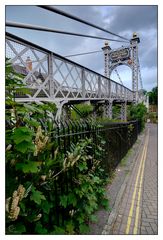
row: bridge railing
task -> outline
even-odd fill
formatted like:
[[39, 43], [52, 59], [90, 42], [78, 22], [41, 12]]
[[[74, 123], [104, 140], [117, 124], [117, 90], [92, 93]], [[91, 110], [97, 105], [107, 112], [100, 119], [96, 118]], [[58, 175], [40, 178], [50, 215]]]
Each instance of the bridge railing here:
[[79, 100], [84, 99], [88, 100], [97, 99], [107, 99], [109, 98], [127, 101], [133, 101], [133, 92], [127, 88], [89, 69], [41, 47], [27, 41], [11, 34], [7, 33], [6, 36], [6, 57], [10, 59], [15, 71], [23, 75], [24, 79], [23, 81], [26, 86], [30, 89], [30, 94], [26, 95], [21, 94], [17, 95], [17, 100], [22, 101], [32, 101], [36, 99], [41, 101], [70, 100]]

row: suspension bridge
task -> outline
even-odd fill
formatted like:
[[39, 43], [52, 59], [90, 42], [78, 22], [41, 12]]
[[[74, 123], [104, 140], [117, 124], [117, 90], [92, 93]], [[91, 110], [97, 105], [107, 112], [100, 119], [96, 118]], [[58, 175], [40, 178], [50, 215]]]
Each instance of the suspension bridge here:
[[[39, 155], [36, 141], [31, 141], [37, 148], [37, 154], [32, 154], [30, 147], [28, 152], [21, 151], [16, 146], [23, 143], [25, 145], [30, 142], [24, 141], [27, 133], [23, 132], [23, 138], [18, 134], [18, 141], [13, 141], [13, 134], [21, 128], [12, 127], [7, 133], [10, 138], [6, 138], [8, 146], [5, 151], [11, 152], [11, 159], [6, 155], [8, 159], [7, 171], [14, 183], [18, 182], [17, 171], [14, 179], [9, 169], [12, 168], [20, 171], [23, 164], [22, 172], [23, 180], [19, 177], [20, 184], [28, 184], [30, 175], [33, 182], [27, 189], [27, 196], [32, 187], [39, 189], [40, 203], [36, 202], [39, 213], [34, 208], [34, 203], [24, 204], [22, 208], [29, 207], [29, 216], [23, 211], [19, 219], [19, 212], [22, 207], [10, 208], [11, 200], [14, 201], [14, 193], [19, 191], [14, 191], [13, 196], [8, 198], [7, 214], [12, 222], [6, 225], [10, 235], [12, 231], [17, 234], [16, 223], [21, 233], [38, 234], [74, 234], [85, 231], [84, 227], [91, 223], [92, 234], [158, 234], [158, 224], [157, 187], [158, 183], [157, 170], [157, 126], [149, 123], [136, 142], [141, 129], [140, 123], [136, 120], [127, 122], [102, 124], [102, 126], [85, 121], [81, 122], [61, 121], [61, 117], [68, 116], [70, 108], [80, 112], [74, 105], [81, 103], [88, 103], [94, 105], [94, 114], [102, 106], [106, 117], [112, 119], [113, 106], [117, 105], [121, 106], [121, 120], [126, 121], [127, 105], [142, 102], [146, 103], [146, 99], [143, 93], [143, 84], [140, 65], [138, 48], [140, 41], [139, 36], [135, 33], [128, 39], [94, 24], [50, 6], [37, 6], [44, 9], [87, 25], [113, 35], [114, 39], [64, 31], [26, 24], [11, 22], [6, 22], [6, 26], [10, 27], [64, 34], [80, 37], [99, 39], [109, 41], [105, 43], [101, 50], [91, 52], [74, 54], [63, 56], [49, 50], [10, 33], [6, 31], [6, 56], [10, 61], [15, 72], [22, 76], [24, 85], [29, 89], [29, 93], [17, 92], [14, 99], [18, 102], [36, 102], [43, 103], [50, 102], [55, 104], [57, 108], [55, 119], [55, 131], [50, 132], [49, 143], [46, 155], [44, 155], [44, 148], [40, 149]], [[89, 220], [88, 215], [94, 216], [89, 204], [96, 206], [96, 196], [89, 193], [95, 191], [91, 184], [95, 186], [101, 190], [102, 185], [99, 176], [106, 175], [101, 171], [97, 178], [95, 174], [96, 166], [100, 167], [101, 161], [105, 160], [106, 172], [110, 174], [112, 170], [116, 168], [115, 176], [106, 188], [111, 208], [105, 211], [102, 209], [97, 212], [97, 224]], [[69, 59], [75, 56], [91, 54], [103, 51], [104, 61], [104, 75], [98, 73]], [[72, 162], [67, 162], [69, 152], [73, 156], [71, 152], [79, 141], [87, 138], [93, 140], [93, 145], [89, 147], [88, 151], [78, 148], [82, 157], [75, 157]], [[127, 66], [132, 73], [132, 89], [125, 87], [117, 68], [120, 64]], [[72, 219], [78, 217], [80, 208], [83, 216], [83, 210], [88, 204], [85, 223], [85, 217], [73, 225], [68, 225]], [[126, 45], [116, 49], [111, 49], [110, 41], [125, 42]], [[83, 174], [85, 190], [78, 196], [76, 189], [81, 187], [82, 178], [77, 178]], [[48, 209], [45, 204], [46, 221], [41, 201], [45, 198], [47, 203], [52, 203]], [[66, 157], [63, 162], [64, 168], [60, 168], [58, 164], [61, 155], [56, 154], [61, 154]], [[110, 79], [113, 71], [118, 75], [119, 83]], [[41, 132], [39, 139], [41, 144], [46, 147], [45, 139]], [[79, 158], [85, 165], [81, 165], [78, 176], [77, 162]], [[85, 177], [89, 174], [93, 176], [93, 184]], [[56, 165], [48, 165], [54, 157]], [[42, 197], [41, 188], [48, 198]], [[92, 190], [85, 185], [85, 178]], [[39, 166], [38, 174], [33, 166]], [[128, 156], [126, 154], [132, 146], [132, 150]], [[25, 171], [32, 164], [32, 170]], [[13, 162], [13, 153], [17, 158]], [[69, 195], [73, 199], [69, 203]], [[15, 218], [15, 210], [19, 210]], [[6, 184], [10, 187], [11, 180]], [[99, 163], [93, 166], [93, 161]], [[44, 166], [49, 166], [46, 172]], [[85, 199], [87, 193], [89, 201]], [[48, 200], [52, 197], [55, 201]], [[47, 123], [47, 117], [43, 120]], [[71, 226], [70, 232], [67, 226]], [[55, 152], [53, 146], [57, 147]], [[22, 161], [22, 156], [26, 159]], [[15, 219], [19, 222], [14, 223]]]
[[[38, 6], [56, 13], [96, 28], [111, 34], [122, 39], [120, 40], [99, 37], [67, 32], [26, 24], [10, 22], [6, 22], [6, 26], [41, 31], [55, 32], [61, 34], [76, 35], [74, 36], [97, 38], [105, 40], [123, 42], [128, 42], [127, 46], [112, 50], [107, 41], [102, 49], [104, 56], [104, 76], [98, 73], [69, 59], [72, 55], [65, 57], [57, 54], [10, 33], [6, 32], [6, 57], [10, 59], [13, 67], [16, 72], [22, 74], [23, 78], [23, 82], [30, 90], [30, 94], [22, 94], [21, 92], [16, 95], [16, 101], [21, 102], [54, 102], [58, 110], [56, 116], [56, 120], [60, 120], [63, 110], [74, 104], [84, 102], [88, 102], [97, 106], [103, 105], [105, 114], [106, 117], [112, 118], [112, 106], [116, 104], [121, 104], [121, 120], [126, 120], [126, 105], [133, 103], [137, 103], [144, 100], [144, 96], [140, 93], [143, 87], [142, 83], [140, 67], [138, 55], [138, 46], [140, 39], [135, 32], [130, 40], [109, 31], [72, 15], [49, 6]], [[116, 68], [120, 65], [126, 65], [132, 70], [132, 90], [124, 86], [119, 74]], [[111, 73], [114, 70], [118, 76], [120, 83], [118, 83], [110, 79]]]

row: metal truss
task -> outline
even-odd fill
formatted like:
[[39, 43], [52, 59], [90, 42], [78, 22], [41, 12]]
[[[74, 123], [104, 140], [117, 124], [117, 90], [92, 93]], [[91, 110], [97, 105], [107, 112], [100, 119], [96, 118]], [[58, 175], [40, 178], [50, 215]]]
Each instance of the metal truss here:
[[105, 117], [109, 117], [107, 118], [112, 119], [112, 109], [113, 101], [111, 100], [108, 101], [107, 100], [104, 106], [105, 113]]
[[24, 83], [30, 90], [30, 94], [25, 95], [20, 92], [16, 97], [16, 101], [21, 102], [32, 102], [36, 101], [45, 102], [54, 102], [58, 109], [56, 117], [59, 120], [64, 103], [82, 101], [92, 101], [97, 102], [101, 100], [110, 101], [116, 100], [120, 101], [133, 102], [133, 92], [129, 89], [118, 83], [85, 67], [63, 57], [50, 51], [11, 34], [7, 33], [6, 36], [6, 57], [9, 58], [15, 71], [22, 74]]

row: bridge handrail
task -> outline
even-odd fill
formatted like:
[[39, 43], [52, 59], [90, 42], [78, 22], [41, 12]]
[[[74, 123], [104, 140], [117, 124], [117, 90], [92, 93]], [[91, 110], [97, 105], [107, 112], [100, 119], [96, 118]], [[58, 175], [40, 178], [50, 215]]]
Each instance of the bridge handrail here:
[[[99, 86], [104, 88], [104, 86], [102, 86], [102, 80], [106, 79], [104, 80], [107, 82], [105, 82], [107, 89], [103, 89], [107, 91], [111, 94], [110, 95], [106, 94], [108, 95], [105, 94], [104, 98], [106, 97], [110, 97], [112, 93], [111, 90], [112, 92], [111, 87], [109, 90], [109, 85], [114, 87], [115, 89], [115, 93], [117, 96], [117, 89], [119, 88], [121, 89], [121, 93], [119, 97], [124, 98], [128, 100], [132, 100], [133, 92], [128, 88], [106, 77], [99, 73], [95, 72], [95, 71], [90, 69], [75, 62], [64, 57], [49, 50], [39, 46], [26, 40], [7, 32], [6, 33], [6, 38], [11, 41], [13, 41], [19, 44], [22, 44], [29, 47], [29, 48], [37, 50], [47, 55], [48, 65], [49, 63], [49, 56], [51, 56], [56, 59], [58, 59], [66, 64], [73, 64], [71, 65], [77, 68], [78, 67], [82, 72], [82, 69], [90, 74], [94, 74], [94, 78], [99, 77], [100, 80], [101, 78], [101, 86]], [[91, 89], [92, 93], [98, 91], [98, 89], [95, 91]], [[94, 87], [98, 87], [95, 85], [98, 83], [95, 83]], [[60, 88], [62, 87], [64, 86], [60, 86]], [[124, 92], [124, 96], [122, 96], [123, 94]], [[88, 81], [87, 79], [84, 80]], [[80, 76], [80, 73], [79, 74]], [[44, 86], [45, 88], [45, 85]], [[113, 92], [114, 94], [114, 91]]]

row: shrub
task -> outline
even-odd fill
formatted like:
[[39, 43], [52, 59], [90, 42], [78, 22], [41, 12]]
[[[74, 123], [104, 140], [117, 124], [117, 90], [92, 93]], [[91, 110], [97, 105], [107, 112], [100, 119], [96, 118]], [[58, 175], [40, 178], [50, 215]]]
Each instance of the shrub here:
[[[73, 120], [80, 119], [81, 117], [84, 118], [88, 117], [93, 111], [93, 106], [90, 104], [91, 105], [87, 104], [76, 104], [75, 107], [77, 111], [75, 111], [73, 108], [71, 111], [71, 116]], [[79, 112], [78, 114], [77, 112], [78, 110]], [[81, 116], [79, 114], [80, 112]]]
[[142, 103], [140, 103], [136, 105], [131, 105], [128, 109], [128, 120], [136, 120], [140, 121], [141, 127], [141, 131], [144, 128], [145, 124], [145, 122], [147, 110], [146, 106]]
[[29, 91], [23, 85], [21, 80], [22, 76], [14, 72], [8, 60], [6, 66], [6, 146], [6, 234], [64, 234], [87, 233], [89, 229], [88, 226], [89, 221], [97, 221], [93, 213], [97, 208], [99, 203], [106, 207], [108, 203], [105, 197], [105, 187], [104, 189], [105, 180], [103, 170], [100, 166], [103, 152], [101, 147], [103, 143], [99, 141], [99, 145], [95, 146], [91, 138], [82, 140], [76, 144], [72, 144], [69, 152], [64, 153], [58, 150], [58, 143], [55, 137], [56, 131], [51, 118], [48, 112], [54, 110], [55, 106], [50, 104], [20, 103], [16, 103], [14, 99], [16, 92], [21, 90], [25, 92]]

